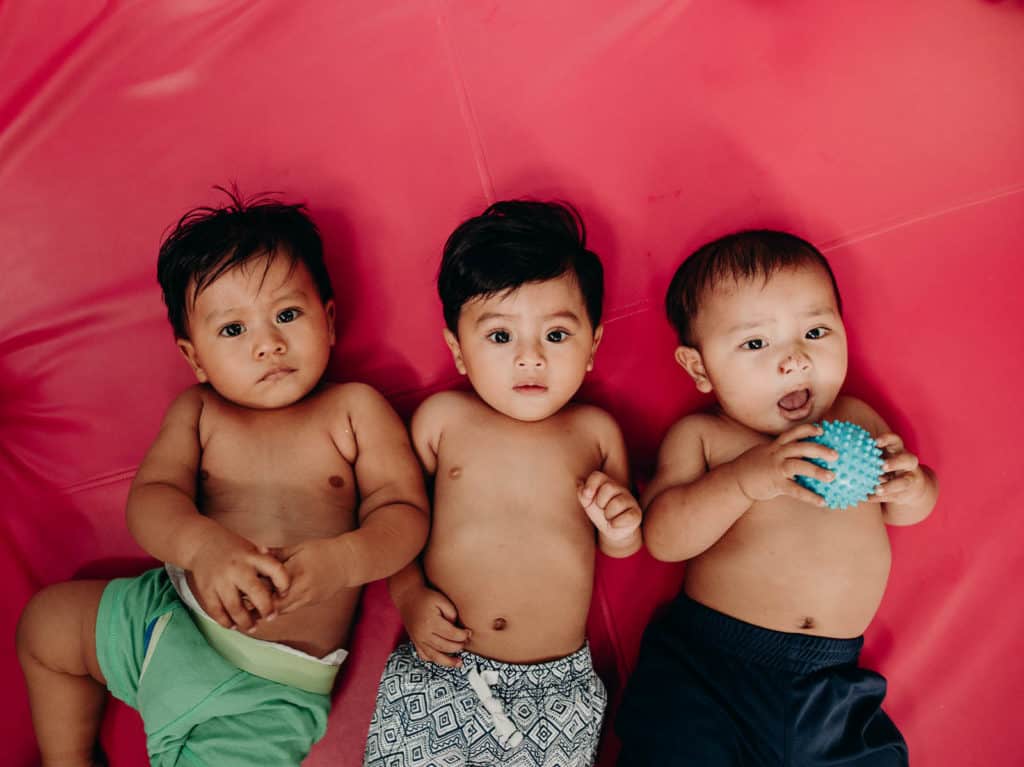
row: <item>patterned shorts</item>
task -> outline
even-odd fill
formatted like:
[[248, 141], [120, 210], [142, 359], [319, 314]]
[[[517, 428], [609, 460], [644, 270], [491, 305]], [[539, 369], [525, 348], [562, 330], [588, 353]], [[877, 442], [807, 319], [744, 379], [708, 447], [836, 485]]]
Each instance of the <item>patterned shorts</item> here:
[[420, 660], [410, 642], [393, 651], [382, 675], [364, 757], [364, 767], [469, 767], [477, 765], [506, 765], [510, 767], [588, 767], [594, 763], [607, 696], [603, 683], [593, 669], [588, 645], [561, 659], [535, 664], [508, 664], [463, 651], [461, 668], [449, 668]]

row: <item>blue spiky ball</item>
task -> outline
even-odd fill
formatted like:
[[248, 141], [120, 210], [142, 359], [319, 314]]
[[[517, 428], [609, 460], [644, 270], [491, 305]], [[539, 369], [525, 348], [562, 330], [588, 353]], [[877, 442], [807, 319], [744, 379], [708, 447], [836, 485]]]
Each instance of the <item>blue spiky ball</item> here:
[[844, 421], [823, 421], [820, 425], [823, 431], [821, 435], [806, 439], [834, 449], [838, 454], [837, 460], [832, 462], [811, 458], [804, 459], [833, 472], [836, 478], [831, 482], [822, 482], [814, 478], [798, 475], [794, 478], [798, 483], [823, 497], [828, 508], [839, 510], [854, 506], [865, 500], [877, 487], [882, 474], [882, 452], [868, 432], [858, 425]]

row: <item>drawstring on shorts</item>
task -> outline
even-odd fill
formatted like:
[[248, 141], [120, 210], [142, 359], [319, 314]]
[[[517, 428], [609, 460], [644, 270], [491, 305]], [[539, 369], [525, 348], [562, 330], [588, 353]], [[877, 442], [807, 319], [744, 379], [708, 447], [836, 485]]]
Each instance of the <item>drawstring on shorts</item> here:
[[519, 745], [523, 739], [523, 735], [506, 714], [501, 701], [494, 696], [491, 686], [497, 684], [500, 678], [500, 673], [496, 670], [487, 670], [481, 671], [475, 666], [468, 670], [467, 674], [468, 682], [480, 700], [483, 706], [491, 716], [494, 724], [494, 731], [500, 746], [506, 749], [513, 748]]

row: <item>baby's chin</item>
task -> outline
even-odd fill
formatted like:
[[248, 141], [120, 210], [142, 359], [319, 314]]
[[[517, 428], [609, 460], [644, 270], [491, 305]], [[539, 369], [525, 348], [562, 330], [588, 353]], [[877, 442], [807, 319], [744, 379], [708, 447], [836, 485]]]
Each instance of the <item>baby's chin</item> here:
[[499, 399], [486, 397], [477, 392], [477, 396], [486, 404], [497, 412], [513, 420], [525, 423], [540, 422], [560, 412], [570, 401], [571, 397], [564, 400], [560, 398], [552, 400], [547, 398], [535, 398], [518, 402], [514, 400], [510, 402], [508, 397]]

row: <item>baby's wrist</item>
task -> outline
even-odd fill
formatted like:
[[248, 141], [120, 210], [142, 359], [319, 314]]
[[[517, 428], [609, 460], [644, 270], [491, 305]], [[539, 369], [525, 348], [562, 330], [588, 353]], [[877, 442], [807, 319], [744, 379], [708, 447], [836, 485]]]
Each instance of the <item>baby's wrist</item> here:
[[638, 527], [626, 536], [613, 538], [599, 531], [600, 550], [605, 554], [614, 558], [621, 558], [629, 556], [643, 547], [641, 528]]

